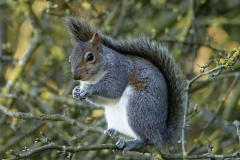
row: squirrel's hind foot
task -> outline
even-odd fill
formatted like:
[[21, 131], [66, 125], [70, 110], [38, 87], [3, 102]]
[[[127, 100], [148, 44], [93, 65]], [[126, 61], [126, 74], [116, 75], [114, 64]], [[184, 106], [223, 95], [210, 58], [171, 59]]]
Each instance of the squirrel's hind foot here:
[[140, 140], [139, 139], [131, 140], [125, 140], [122, 138], [120, 138], [118, 142], [117, 141], [116, 145], [119, 149], [123, 149], [123, 151], [121, 155], [123, 155], [128, 151], [135, 149], [138, 149], [144, 147], [146, 144]]

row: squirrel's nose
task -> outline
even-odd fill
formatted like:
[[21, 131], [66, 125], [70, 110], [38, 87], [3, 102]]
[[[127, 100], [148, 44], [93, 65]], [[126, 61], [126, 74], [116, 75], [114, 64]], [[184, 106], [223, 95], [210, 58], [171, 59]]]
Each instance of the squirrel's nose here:
[[73, 70], [72, 75], [73, 79], [76, 80], [81, 80], [81, 74], [77, 73], [79, 72], [74, 72]]
[[74, 75], [72, 76], [74, 80], [81, 80], [81, 76], [79, 75]]
[[71, 67], [71, 71], [73, 79], [76, 80], [80, 80], [81, 78], [81, 76], [79, 66], [76, 67], [72, 65]]

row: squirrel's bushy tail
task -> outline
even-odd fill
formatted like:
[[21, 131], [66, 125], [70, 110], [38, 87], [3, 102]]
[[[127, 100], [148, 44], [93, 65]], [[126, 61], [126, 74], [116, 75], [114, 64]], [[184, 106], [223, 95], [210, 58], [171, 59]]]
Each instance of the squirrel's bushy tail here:
[[103, 44], [108, 47], [122, 54], [132, 55], [141, 57], [150, 61], [156, 66], [157, 66], [164, 76], [168, 87], [168, 95], [169, 99], [168, 108], [168, 126], [166, 131], [163, 136], [163, 142], [161, 142], [160, 146], [170, 147], [171, 146], [175, 146], [181, 137], [182, 122], [183, 116], [183, 107], [185, 100], [185, 93], [184, 95], [185, 84], [182, 78], [182, 73], [168, 49], [160, 44], [145, 38], [137, 38], [135, 39], [129, 38], [125, 40], [116, 40], [104, 34], [89, 24], [89, 22], [80, 16], [69, 16], [65, 18], [65, 24], [73, 40], [77, 41], [87, 41], [92, 38], [93, 34], [97, 32], [100, 36]]

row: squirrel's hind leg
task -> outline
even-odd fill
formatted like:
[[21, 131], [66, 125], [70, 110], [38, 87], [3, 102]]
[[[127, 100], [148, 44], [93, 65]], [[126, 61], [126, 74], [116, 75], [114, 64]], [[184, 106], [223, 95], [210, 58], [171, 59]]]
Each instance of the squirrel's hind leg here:
[[123, 149], [122, 155], [126, 153], [126, 152], [131, 150], [134, 149], [138, 149], [143, 147], [147, 144], [146, 143], [141, 141], [140, 139], [130, 140], [125, 140], [122, 138], [120, 138], [118, 142], [116, 144], [119, 149]]

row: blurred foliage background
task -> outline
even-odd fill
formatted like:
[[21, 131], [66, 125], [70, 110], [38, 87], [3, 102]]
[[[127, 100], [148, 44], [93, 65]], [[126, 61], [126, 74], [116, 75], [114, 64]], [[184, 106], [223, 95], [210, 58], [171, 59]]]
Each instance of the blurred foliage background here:
[[[240, 21], [240, 0], [234, 0], [128, 0], [52, 0], [48, 1], [40, 0], [0, 0], [0, 104], [13, 111], [26, 113], [47, 114], [66, 114], [70, 117], [87, 124], [106, 128], [103, 110], [90, 107], [85, 103], [72, 98], [71, 91], [79, 83], [72, 80], [68, 60], [72, 47], [70, 38], [63, 24], [63, 17], [73, 13], [82, 15], [102, 31], [118, 39], [129, 37], [146, 37], [167, 45], [182, 69], [186, 79], [191, 79], [200, 73], [200, 69], [198, 65], [203, 66], [211, 59], [224, 57], [234, 48], [239, 47]], [[232, 121], [240, 119], [240, 84], [239, 80], [240, 72], [240, 60], [230, 69], [225, 70], [216, 78], [205, 76], [194, 82], [190, 91], [190, 106], [189, 115], [195, 115], [189, 120], [190, 128], [187, 138], [189, 155], [207, 153], [207, 138], [214, 146], [212, 153], [217, 154], [230, 154], [240, 149], [236, 126], [232, 125]], [[26, 141], [28, 148], [33, 149], [43, 145], [42, 143], [34, 143], [33, 139], [42, 138], [40, 130], [56, 144], [69, 146], [88, 145], [110, 143], [117, 142], [108, 136], [97, 132], [90, 132], [63, 122], [32, 120], [23, 120], [7, 116], [4, 112], [0, 112], [0, 158], [8, 158], [14, 156], [5, 154], [7, 150], [11, 149], [20, 154]], [[146, 155], [129, 153], [124, 156], [119, 156], [120, 152], [115, 153], [109, 150], [102, 150], [98, 151], [81, 152], [73, 154], [72, 159], [96, 160], [103, 159], [151, 159]], [[60, 154], [55, 150], [48, 150], [32, 155], [31, 159], [67, 159], [67, 155]], [[205, 70], [210, 70], [219, 64], [213, 63]], [[234, 79], [236, 83], [232, 83]]]

